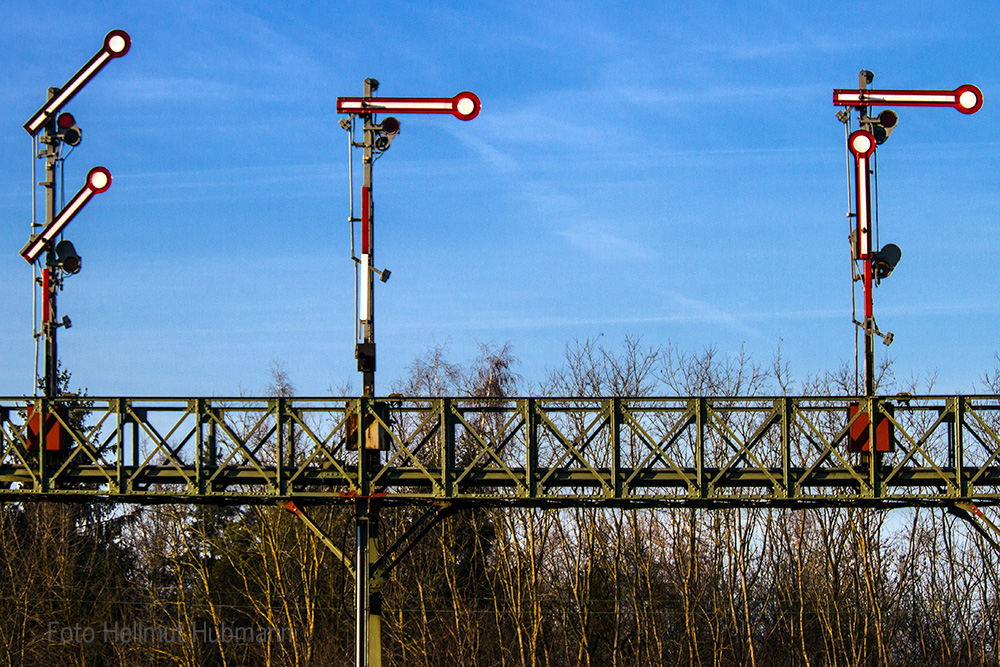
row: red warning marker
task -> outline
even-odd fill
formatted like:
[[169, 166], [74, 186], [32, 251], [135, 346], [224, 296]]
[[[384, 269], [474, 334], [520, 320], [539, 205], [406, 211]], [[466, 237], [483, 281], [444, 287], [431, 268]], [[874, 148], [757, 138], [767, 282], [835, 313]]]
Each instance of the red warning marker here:
[[62, 230], [89, 201], [94, 195], [105, 191], [110, 187], [112, 180], [111, 172], [104, 167], [100, 166], [91, 169], [87, 177], [85, 185], [80, 189], [39, 235], [35, 236], [20, 252], [27, 262], [34, 263], [41, 254], [56, 237], [60, 234]]
[[477, 116], [481, 109], [481, 102], [477, 95], [466, 90], [450, 98], [418, 98], [384, 97], [373, 98], [357, 97], [337, 97], [337, 112], [362, 114], [385, 113], [450, 114], [461, 120], [471, 120]]
[[834, 89], [833, 94], [833, 104], [841, 106], [907, 106], [930, 107], [952, 107], [965, 114], [973, 114], [981, 108], [983, 103], [983, 94], [975, 85], [967, 84], [950, 91], [908, 90], [878, 90]]

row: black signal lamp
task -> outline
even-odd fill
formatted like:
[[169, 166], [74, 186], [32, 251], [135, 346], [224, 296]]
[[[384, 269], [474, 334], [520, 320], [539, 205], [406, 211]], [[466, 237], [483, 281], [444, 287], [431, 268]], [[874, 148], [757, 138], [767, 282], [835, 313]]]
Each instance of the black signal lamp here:
[[876, 279], [880, 281], [890, 275], [901, 258], [901, 249], [896, 245], [891, 243], [886, 245], [879, 251], [872, 253], [872, 267], [875, 273]]
[[879, 113], [873, 121], [871, 125], [871, 131], [876, 140], [876, 143], [880, 145], [886, 141], [898, 123], [898, 116], [893, 110], [887, 109]]
[[374, 140], [374, 148], [379, 151], [383, 151], [387, 149], [400, 130], [400, 122], [394, 117], [387, 117], [375, 128], [378, 133]]
[[82, 259], [77, 253], [72, 243], [68, 240], [61, 240], [55, 247], [56, 254], [59, 266], [68, 274], [75, 274], [79, 272], [82, 267]]
[[80, 142], [82, 138], [82, 133], [71, 113], [62, 113], [57, 118], [58, 135], [63, 142], [71, 146], [77, 146]]
[[390, 134], [395, 134], [399, 132], [400, 128], [400, 122], [394, 117], [387, 117], [380, 124], [380, 128], [383, 133]]
[[878, 118], [880, 124], [885, 128], [890, 130], [894, 128], [898, 121], [898, 116], [892, 109], [886, 109], [879, 113]]

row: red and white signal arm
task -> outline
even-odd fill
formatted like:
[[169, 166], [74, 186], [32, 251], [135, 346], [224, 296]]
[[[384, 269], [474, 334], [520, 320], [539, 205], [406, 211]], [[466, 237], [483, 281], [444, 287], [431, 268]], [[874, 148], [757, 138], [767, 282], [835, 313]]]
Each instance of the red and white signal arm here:
[[23, 126], [31, 136], [35, 136], [51, 119], [64, 106], [111, 60], [125, 55], [130, 49], [131, 42], [129, 34], [123, 30], [113, 30], [105, 36], [102, 48], [65, 84], [60, 88], [58, 93], [33, 115]]
[[907, 106], [930, 107], [952, 107], [965, 114], [975, 114], [983, 105], [983, 95], [979, 88], [970, 84], [960, 86], [953, 91], [933, 90], [879, 90], [835, 89], [833, 93], [833, 104], [839, 106]]
[[871, 214], [870, 175], [869, 164], [876, 147], [876, 140], [872, 134], [864, 130], [858, 130], [851, 134], [848, 140], [848, 147], [855, 160], [855, 205], [857, 229], [855, 255], [858, 259], [868, 259], [871, 251]]
[[110, 171], [104, 167], [100, 166], [91, 169], [84, 185], [46, 227], [45, 229], [21, 249], [20, 253], [27, 262], [34, 263], [65, 227], [87, 203], [95, 195], [105, 191], [111, 186], [112, 178]]
[[450, 114], [461, 120], [469, 121], [477, 116], [481, 109], [481, 101], [475, 93], [464, 91], [451, 98], [353, 97], [337, 97], [337, 113], [368, 114], [383, 113]]

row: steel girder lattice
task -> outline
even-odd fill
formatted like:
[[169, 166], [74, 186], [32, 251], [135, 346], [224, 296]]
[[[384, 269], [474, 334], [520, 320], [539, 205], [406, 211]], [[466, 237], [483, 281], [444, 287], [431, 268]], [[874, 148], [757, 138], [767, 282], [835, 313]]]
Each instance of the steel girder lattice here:
[[[1000, 493], [1000, 396], [913, 396], [867, 399], [810, 396], [767, 398], [366, 398], [128, 398], [0, 399], [0, 497], [5, 500], [105, 498], [121, 502], [272, 503], [277, 500], [346, 503], [375, 496], [384, 504], [430, 504], [438, 502], [553, 507], [572, 505], [665, 506], [856, 506], [998, 504]], [[852, 429], [883, 420], [891, 422], [893, 452], [848, 453]], [[360, 444], [371, 447], [381, 428], [381, 464], [358, 454], [356, 424], [364, 423]], [[39, 446], [39, 427], [45, 423], [46, 445]]]

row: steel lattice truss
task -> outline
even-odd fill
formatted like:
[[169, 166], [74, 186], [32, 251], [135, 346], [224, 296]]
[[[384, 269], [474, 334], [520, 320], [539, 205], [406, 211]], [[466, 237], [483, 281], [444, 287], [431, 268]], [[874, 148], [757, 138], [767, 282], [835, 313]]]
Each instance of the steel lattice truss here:
[[[106, 498], [123, 502], [269, 503], [284, 499], [308, 502], [352, 502], [361, 497], [377, 497], [385, 504], [510, 504], [541, 507], [589, 504], [731, 506], [770, 504], [787, 506], [948, 504], [960, 501], [986, 505], [1000, 502], [1000, 396], [913, 396], [867, 399], [814, 396], [769, 398], [483, 398], [319, 399], [122, 398], [0, 399], [0, 497], [5, 500]], [[889, 419], [894, 430], [894, 452], [848, 453], [852, 422]], [[38, 429], [40, 414], [57, 423], [67, 441], [63, 451], [47, 451], [29, 436], [28, 414]], [[362, 442], [372, 444], [377, 427], [389, 433], [378, 466], [355, 450], [357, 434], [349, 434], [360, 418], [364, 424]], [[860, 413], [850, 419], [849, 403], [860, 403]]]

